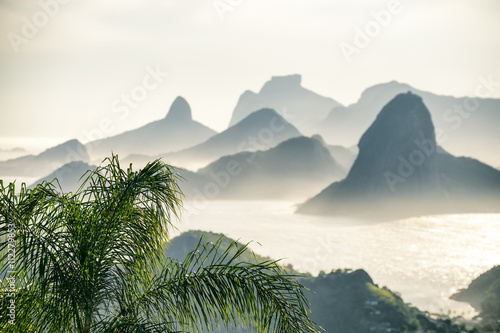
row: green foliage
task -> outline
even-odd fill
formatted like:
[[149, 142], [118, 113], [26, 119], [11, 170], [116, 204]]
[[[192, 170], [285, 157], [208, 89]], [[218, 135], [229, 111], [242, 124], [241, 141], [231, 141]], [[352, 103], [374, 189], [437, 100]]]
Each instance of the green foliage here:
[[[198, 230], [189, 230], [172, 239], [167, 245], [166, 255], [179, 261], [184, 261], [191, 251], [200, 246], [200, 243], [205, 246], [209, 247], [215, 247], [215, 244], [220, 244], [217, 251], [223, 251], [229, 249], [230, 257], [234, 256], [239, 247], [244, 247], [248, 249], [245, 251], [238, 256], [237, 262], [258, 263], [269, 261], [271, 258], [259, 255], [247, 248], [247, 246], [222, 234]], [[300, 274], [290, 266], [282, 268], [290, 274], [296, 275]], [[237, 246], [230, 246], [234, 243]]]
[[375, 285], [367, 273], [362, 270], [353, 271], [349, 270], [337, 270], [327, 274], [322, 272], [318, 277], [301, 280], [301, 283], [308, 287], [313, 293], [308, 294], [308, 298], [311, 304], [311, 318], [329, 332], [351, 332], [355, 333], [396, 331], [401, 332], [413, 332], [419, 329], [420, 325], [414, 312], [398, 295], [385, 288], [380, 288]]
[[[89, 173], [82, 186], [74, 193], [60, 193], [53, 183], [44, 183], [31, 190], [22, 185], [18, 194], [13, 183], [7, 186], [0, 184], [0, 248], [1, 266], [0, 329], [4, 332], [171, 332], [181, 330], [197, 330], [238, 323], [261, 332], [314, 332], [313, 325], [307, 315], [308, 304], [303, 293], [303, 287], [273, 261], [246, 263], [238, 259], [246, 252], [246, 247], [233, 242], [227, 245], [222, 238], [210, 246], [201, 243], [181, 262], [166, 256], [166, 246], [169, 240], [167, 230], [182, 205], [182, 195], [176, 183], [177, 176], [169, 166], [157, 160], [138, 171], [121, 169], [117, 156], [112, 156], [106, 164]], [[8, 323], [9, 303], [15, 299], [15, 326]], [[15, 230], [16, 255], [9, 257], [9, 241], [12, 237], [12, 226]], [[9, 276], [14, 278], [13, 291], [10, 285]]]
[[472, 281], [468, 288], [452, 296], [453, 299], [470, 303], [473, 306], [480, 312], [480, 317], [487, 320], [500, 321], [500, 266], [497, 266], [482, 274], [477, 278]]
[[[309, 274], [301, 274], [297, 280], [310, 288], [305, 294], [310, 302], [312, 311], [311, 318], [327, 332], [385, 332], [391, 328], [397, 332], [448, 332], [452, 333], [475, 332], [496, 332], [492, 327], [499, 326], [494, 324], [478, 325], [468, 332], [463, 318], [450, 318], [446, 316], [430, 315], [404, 303], [400, 296], [385, 287], [381, 288], [375, 285], [367, 273], [361, 270], [355, 271], [348, 269], [338, 269], [328, 273], [322, 272], [316, 277]], [[216, 242], [221, 241], [220, 249], [226, 249], [233, 243], [231, 239], [221, 234], [206, 231], [192, 230], [183, 233], [170, 241], [167, 253], [171, 256], [183, 261], [195, 247], [201, 242], [214, 249]], [[248, 250], [236, 260], [238, 261], [257, 262], [269, 261], [269, 258], [260, 256]], [[283, 269], [292, 274], [299, 274], [289, 265]], [[229, 332], [249, 332], [232, 328]], [[237, 243], [238, 247], [245, 246]]]

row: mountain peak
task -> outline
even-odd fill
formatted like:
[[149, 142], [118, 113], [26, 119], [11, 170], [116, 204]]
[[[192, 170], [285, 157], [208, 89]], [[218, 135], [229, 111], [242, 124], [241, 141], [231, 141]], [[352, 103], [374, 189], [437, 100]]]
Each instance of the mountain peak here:
[[328, 97], [322, 96], [307, 89], [302, 86], [302, 77], [299, 73], [285, 76], [274, 76], [264, 84], [258, 93], [246, 91], [241, 95], [235, 108], [229, 125], [232, 126], [237, 123], [256, 110], [263, 108], [272, 108], [276, 110], [281, 114], [287, 114], [294, 115], [292, 123], [296, 126], [300, 127], [306, 131], [310, 131], [316, 123], [326, 118], [332, 108], [340, 105], [338, 102]]
[[421, 97], [411, 92], [406, 92], [398, 95], [382, 108], [376, 119], [359, 141], [359, 153], [357, 158], [345, 179], [331, 185], [299, 208], [299, 212], [317, 214], [356, 215], [394, 217], [398, 218], [426, 214], [465, 212], [489, 212], [498, 211], [500, 195], [500, 173], [476, 160], [456, 157], [442, 152], [436, 144], [434, 128], [430, 114]]
[[359, 154], [349, 174], [347, 182], [359, 189], [364, 187], [364, 193], [391, 193], [395, 191], [394, 186], [389, 186], [387, 175], [398, 175], [401, 168], [401, 161], [406, 158], [412, 161], [418, 158], [418, 168], [414, 168], [414, 172], [397, 186], [398, 195], [408, 191], [415, 193], [424, 188], [427, 190], [432, 188], [432, 184], [436, 184], [436, 163], [435, 159], [436, 143], [434, 127], [430, 113], [420, 96], [407, 92], [398, 95], [385, 106], [381, 110], [376, 119], [361, 138], [358, 145], [359, 149]]
[[421, 97], [409, 91], [398, 95], [385, 106], [377, 116], [375, 121], [360, 139], [359, 144], [360, 149], [368, 146], [377, 145], [389, 145], [393, 143], [410, 140], [431, 140], [435, 142], [434, 126], [432, 122], [431, 116]]
[[166, 119], [173, 122], [185, 122], [192, 121], [192, 116], [191, 109], [187, 101], [183, 97], [179, 96], [174, 100], [167, 114]]
[[292, 74], [294, 75], [280, 76], [273, 76], [271, 80], [265, 83], [261, 91], [272, 90], [283, 90], [296, 89], [301, 87], [301, 80], [302, 78], [300, 74]]
[[271, 82], [282, 83], [286, 82], [287, 83], [293, 83], [297, 85], [300, 85], [301, 83], [301, 75], [299, 74], [290, 74], [292, 75], [278, 76], [272, 76], [271, 81]]
[[253, 112], [238, 123], [234, 126], [253, 126], [251, 125], [262, 126], [267, 125], [273, 118], [277, 118], [281, 122], [285, 122], [284, 118], [275, 110], [271, 108], [263, 108]]

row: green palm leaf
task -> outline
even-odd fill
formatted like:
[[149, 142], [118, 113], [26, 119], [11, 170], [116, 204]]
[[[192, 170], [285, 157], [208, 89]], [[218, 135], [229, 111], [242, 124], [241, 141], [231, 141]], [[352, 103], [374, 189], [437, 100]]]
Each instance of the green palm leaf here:
[[[178, 177], [173, 169], [159, 160], [150, 163], [142, 170], [122, 169], [117, 156], [113, 156], [87, 175], [78, 192], [65, 194], [56, 187], [57, 181], [40, 185], [29, 191], [23, 184], [17, 194], [14, 184], [0, 185], [0, 276], [1, 280], [0, 327], [5, 332], [167, 332], [208, 329], [224, 325], [241, 325], [262, 332], [314, 332], [313, 325], [307, 315], [308, 304], [294, 276], [287, 275], [276, 262], [242, 263], [238, 259], [246, 250], [246, 246], [240, 247], [235, 243], [222, 252], [220, 241], [210, 246], [201, 244], [182, 262], [173, 261], [165, 255], [169, 239], [168, 231], [174, 217], [178, 218], [182, 203], [182, 195], [177, 184]], [[15, 299], [15, 326], [8, 322], [9, 304]], [[13, 236], [15, 240], [15, 256], [11, 252]], [[13, 291], [10, 277], [15, 279]], [[12, 230], [15, 226], [15, 238]]]

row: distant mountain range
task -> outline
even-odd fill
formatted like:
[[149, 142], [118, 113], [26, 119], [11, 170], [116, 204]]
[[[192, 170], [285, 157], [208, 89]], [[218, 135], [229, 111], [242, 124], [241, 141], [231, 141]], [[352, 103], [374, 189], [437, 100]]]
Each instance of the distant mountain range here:
[[253, 199], [257, 200], [274, 199], [290, 199], [305, 198], [313, 194], [332, 181], [340, 179], [346, 175], [346, 170], [333, 159], [329, 151], [321, 142], [315, 139], [304, 137], [296, 137], [281, 143], [276, 147], [265, 151], [249, 152], [244, 152], [233, 155], [225, 156], [198, 171], [198, 175], [203, 175], [212, 182], [218, 184], [220, 193], [217, 198], [226, 199]]
[[410, 92], [397, 96], [385, 106], [359, 141], [359, 154], [347, 177], [343, 180], [332, 184], [316, 196], [300, 206], [298, 213], [319, 214], [381, 216], [409, 216], [427, 214], [500, 211], [500, 172], [476, 160], [462, 157], [457, 158], [439, 149], [436, 144], [435, 131], [430, 112], [424, 104], [422, 98]]
[[263, 150], [271, 148], [282, 142], [291, 138], [301, 136], [300, 132], [280, 115], [275, 110], [267, 108], [255, 111], [239, 122], [226, 130], [193, 147], [173, 153], [160, 155], [165, 158], [165, 161], [173, 165], [190, 168], [203, 166], [223, 156], [233, 154], [244, 151], [250, 151]]
[[139, 128], [110, 137], [90, 142], [86, 145], [93, 159], [100, 160], [111, 155], [111, 152], [124, 156], [136, 153], [148, 155], [156, 155], [169, 152], [176, 151], [195, 145], [206, 140], [217, 133], [213, 130], [192, 119], [191, 109], [187, 101], [181, 97], [177, 97], [171, 106], [165, 118], [148, 124]]
[[233, 112], [229, 126], [233, 126], [256, 110], [264, 108], [271, 108], [275, 110], [298, 128], [305, 133], [310, 132], [311, 126], [324, 119], [333, 108], [340, 106], [340, 103], [328, 97], [321, 96], [313, 92], [302, 87], [301, 82], [302, 79], [300, 75], [290, 75], [288, 76], [275, 76], [269, 81], [265, 83], [261, 90], [257, 93], [247, 90], [241, 95], [237, 104]]
[[[449, 153], [475, 157], [496, 165], [500, 165], [500, 156], [495, 153], [500, 143], [500, 132], [496, 130], [500, 119], [500, 99], [476, 99], [442, 96], [417, 90], [407, 85], [393, 81], [366, 89], [357, 103], [344, 107], [334, 100], [314, 93], [302, 87], [300, 74], [281, 77], [274, 77], [264, 85], [259, 93], [244, 92], [233, 113], [230, 127], [219, 134], [192, 119], [191, 110], [185, 99], [180, 96], [175, 100], [165, 118], [136, 129], [114, 136], [74, 147], [66, 146], [71, 152], [76, 150], [76, 154], [63, 152], [64, 158], [47, 157], [43, 153], [37, 156], [31, 155], [0, 162], [0, 176], [38, 177], [46, 175], [68, 162], [78, 161], [98, 163], [113, 152], [119, 154], [122, 160], [126, 160], [140, 167], [152, 159], [163, 157], [167, 163], [192, 170], [204, 167], [222, 157], [248, 151], [268, 150], [289, 139], [305, 134], [323, 142], [337, 163], [346, 170], [352, 166], [357, 155], [357, 149], [347, 148], [352, 146], [375, 119], [378, 111], [397, 94], [403, 91], [417, 92], [430, 109], [430, 117], [435, 127], [435, 138]], [[58, 150], [67, 143], [50, 149]]]
[[[427, 214], [500, 211], [500, 171], [471, 158], [455, 157], [436, 145], [436, 135], [431, 115], [420, 96], [408, 92], [397, 96], [384, 107], [358, 144], [359, 153], [341, 146], [328, 146], [318, 134], [312, 138], [302, 137], [301, 133], [274, 110], [264, 109], [255, 112], [227, 130], [213, 136], [203, 143], [176, 153], [166, 154], [164, 158], [167, 163], [181, 167], [198, 163], [205, 166], [197, 172], [179, 168], [178, 172], [183, 179], [181, 188], [189, 198], [201, 195], [209, 199], [296, 199], [314, 195], [329, 183], [334, 182], [320, 193], [299, 207], [298, 212], [310, 214], [360, 215], [371, 216], [392, 216], [397, 217]], [[64, 163], [69, 151], [85, 151], [85, 147], [74, 140], [40, 154], [0, 163], [0, 172], [19, 172], [20, 168], [28, 168], [23, 172], [31, 174], [45, 170], [45, 176]], [[48, 176], [47, 181], [57, 176], [65, 183], [65, 178], [74, 183], [68, 170], [81, 171], [90, 166], [82, 163], [73, 163]], [[88, 155], [83, 154], [70, 161], [88, 162]], [[143, 164], [155, 158], [139, 154], [138, 158]], [[74, 190], [75, 186], [63, 185], [64, 189]], [[351, 169], [344, 180], [335, 182], [345, 176], [352, 163]]]
[[438, 143], [453, 154], [477, 158], [489, 164], [500, 165], [500, 155], [492, 153], [497, 151], [500, 144], [500, 132], [497, 127], [500, 122], [500, 99], [475, 98], [443, 96], [413, 88], [406, 84], [393, 81], [387, 83], [379, 84], [365, 90], [357, 102], [347, 107], [340, 106], [333, 109], [326, 118], [318, 122], [311, 133], [303, 132], [307, 134], [320, 133], [327, 142], [346, 146], [350, 146], [359, 140], [362, 134], [375, 119], [378, 111], [398, 94], [410, 91], [420, 96], [429, 109], [435, 126]]
[[397, 94], [410, 91], [421, 96], [430, 110], [436, 129], [437, 142], [453, 154], [473, 157], [493, 165], [500, 165], [500, 157], [493, 153], [500, 144], [500, 133], [495, 125], [500, 123], [500, 99], [458, 97], [444, 96], [416, 89], [407, 84], [393, 81], [376, 85], [366, 89], [357, 102], [347, 107], [330, 98], [321, 96], [302, 87], [300, 74], [280, 77], [274, 77], [264, 85], [259, 93], [245, 91], [241, 96], [233, 112], [230, 125], [234, 124], [258, 108], [274, 108], [305, 135], [320, 134], [328, 143], [349, 147], [357, 143], [362, 134], [375, 119], [377, 112]]
[[78, 161], [89, 162], [90, 158], [87, 152], [86, 147], [76, 140], [71, 140], [52, 148], [48, 149], [37, 155], [28, 155], [5, 161], [0, 161], [0, 175], [9, 176], [25, 176], [30, 177], [47, 175], [65, 164], [72, 161]]
[[[223, 157], [196, 172], [176, 167], [176, 171], [179, 176], [179, 186], [188, 200], [193, 199], [200, 195], [208, 199], [235, 199], [239, 200], [286, 199], [295, 199], [302, 200], [316, 193], [330, 183], [346, 176], [347, 170], [338, 163], [324, 144], [316, 138], [296, 137], [283, 142], [277, 146], [268, 150], [252, 152], [243, 152]], [[35, 182], [31, 187], [44, 181], [52, 181], [56, 177], [64, 192], [75, 191], [81, 185], [80, 178], [88, 170], [92, 170], [96, 167], [80, 161], [66, 164], [49, 175]], [[144, 159], [143, 164], [151, 161]], [[128, 161], [124, 161], [124, 165], [128, 165]]]

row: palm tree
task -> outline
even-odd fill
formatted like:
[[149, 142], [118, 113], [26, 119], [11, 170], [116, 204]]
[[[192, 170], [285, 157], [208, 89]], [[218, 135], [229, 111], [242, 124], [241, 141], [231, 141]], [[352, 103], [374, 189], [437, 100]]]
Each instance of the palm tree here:
[[[167, 257], [168, 231], [182, 207], [182, 198], [174, 169], [159, 160], [150, 163], [139, 171], [121, 169], [117, 156], [113, 156], [92, 172], [88, 172], [82, 186], [74, 193], [64, 193], [56, 187], [55, 182], [42, 184], [31, 190], [23, 184], [17, 194], [14, 183], [5, 186], [0, 181], [0, 276], [1, 280], [0, 327], [2, 332], [166, 332], [193, 330], [198, 331], [226, 325], [240, 325], [262, 332], [316, 332], [307, 314], [308, 304], [301, 285], [296, 282], [295, 277], [287, 274], [274, 261], [246, 263], [237, 260], [247, 249], [234, 243], [226, 251], [220, 250], [220, 243], [208, 246], [201, 244], [181, 263]], [[16, 319], [12, 320], [12, 299]]]

